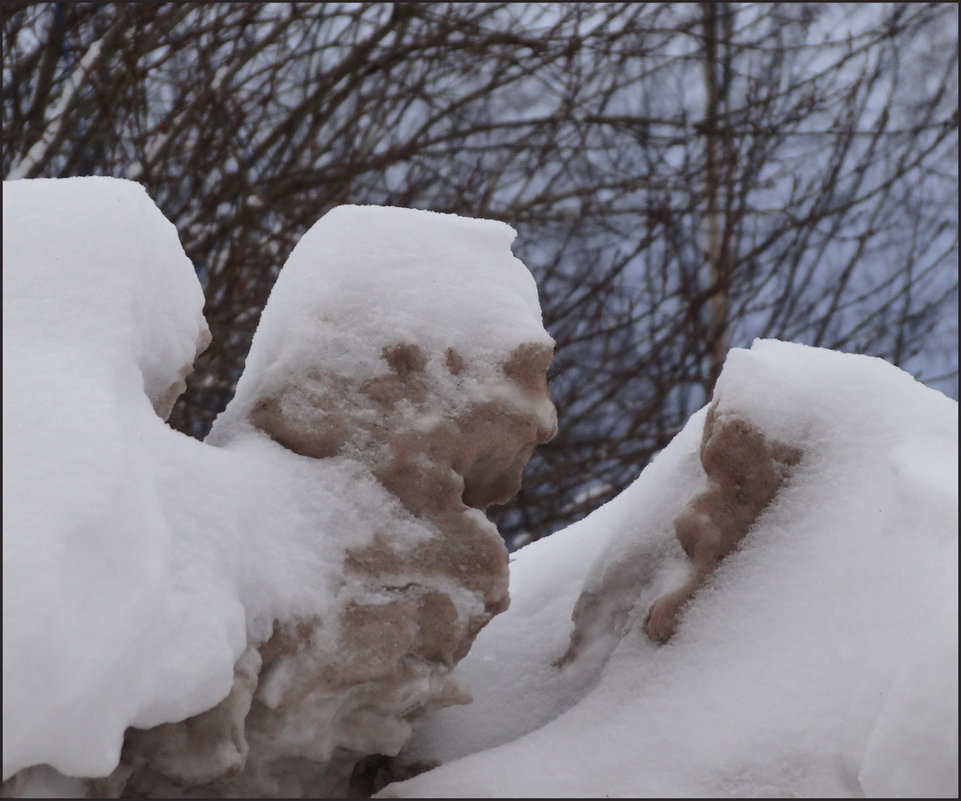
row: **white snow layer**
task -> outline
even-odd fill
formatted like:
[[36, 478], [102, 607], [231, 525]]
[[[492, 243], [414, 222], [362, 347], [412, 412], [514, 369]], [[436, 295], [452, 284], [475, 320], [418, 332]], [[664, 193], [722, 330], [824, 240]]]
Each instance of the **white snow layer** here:
[[[658, 647], [640, 628], [651, 602], [676, 580], [684, 559], [670, 522], [706, 481], [698, 457], [703, 409], [626, 491], [585, 519], [514, 554], [511, 570], [512, 607], [484, 630], [458, 669], [473, 687], [473, 705], [442, 710], [418, 732], [404, 754], [411, 760], [435, 760], [447, 764], [381, 791], [385, 797], [620, 797], [789, 796], [958, 797], [958, 404], [881, 360], [767, 340], [730, 352], [716, 389], [719, 411], [736, 412], [757, 423], [768, 436], [797, 445], [805, 454], [791, 479], [686, 610], [671, 643]], [[572, 606], [583, 588], [595, 588], [605, 568], [626, 555], [646, 563], [625, 637], [598, 631], [594, 651], [560, 669], [552, 665], [568, 647]]]
[[224, 600], [210, 598], [218, 589], [174, 569], [184, 555], [166, 518], [158, 472], [164, 460], [162, 443], [173, 438], [151, 405], [179, 376], [207, 329], [202, 314], [203, 296], [176, 232], [139, 185], [109, 178], [3, 182], [3, 778], [27, 765], [47, 761], [68, 775], [103, 775], [116, 765], [124, 728], [130, 724], [148, 725], [213, 704], [229, 687], [233, 659], [243, 647], [243, 614]]
[[[233, 664], [249, 638], [264, 638], [273, 619], [326, 611], [346, 597], [341, 568], [344, 549], [368, 542], [377, 528], [408, 540], [424, 534], [358, 463], [345, 459], [306, 460], [240, 425], [247, 405], [311, 361], [364, 375], [383, 371], [379, 353], [386, 339], [453, 344], [479, 363], [520, 341], [546, 341], [531, 275], [508, 254], [512, 233], [505, 225], [395, 209], [336, 209], [320, 221], [294, 250], [268, 305], [232, 412], [218, 420], [217, 448], [169, 430], [152, 409], [203, 340], [202, 294], [173, 229], [137, 184], [111, 178], [4, 182], [3, 263], [3, 778], [30, 764], [47, 763], [74, 777], [105, 775], [116, 765], [124, 729], [180, 719], [216, 704], [230, 688]], [[457, 671], [472, 684], [474, 704], [443, 710], [416, 735], [407, 756], [445, 762], [440, 768], [386, 788], [384, 795], [502, 797], [809, 795], [958, 795], [957, 404], [880, 360], [764, 340], [749, 351], [732, 350], [716, 390], [720, 406], [754, 420], [767, 435], [798, 445], [805, 455], [788, 484], [686, 610], [673, 641], [657, 647], [634, 625], [623, 638], [598, 631], [590, 650], [562, 669], [551, 665], [567, 649], [573, 604], [620, 557], [643, 560], [633, 620], [682, 575], [685, 563], [670, 522], [705, 482], [698, 457], [703, 409], [625, 492], [584, 520], [513, 555], [511, 608], [486, 627]]]
[[[542, 324], [537, 288], [530, 272], [509, 250], [516, 233], [504, 223], [404, 208], [342, 205], [331, 210], [305, 234], [290, 255], [266, 305], [233, 401], [217, 421], [208, 442], [219, 443], [226, 432], [234, 433], [260, 398], [288, 394], [285, 411], [293, 414], [296, 400], [284, 386], [291, 376], [308, 376], [311, 369], [360, 382], [387, 372], [383, 349], [398, 343], [416, 343], [428, 359], [426, 369], [439, 395], [460, 403], [491, 392], [490, 376], [515, 347], [527, 343], [554, 345]], [[443, 358], [449, 347], [457, 352], [469, 368], [468, 373], [453, 380]]]
[[[3, 233], [3, 779], [27, 766], [47, 763], [68, 776], [105, 776], [117, 765], [125, 728], [179, 720], [217, 704], [231, 687], [234, 663], [249, 642], [267, 638], [274, 620], [332, 613], [357, 592], [343, 574], [344, 550], [369, 544], [375, 532], [390, 533], [399, 546], [435, 533], [414, 518], [357, 462], [344, 458], [318, 460], [297, 456], [251, 428], [219, 422], [218, 447], [171, 431], [152, 408], [180, 380], [206, 336], [202, 292], [173, 227], [137, 183], [107, 177], [3, 182]], [[465, 355], [493, 356], [516, 341], [551, 341], [542, 327], [536, 289], [528, 270], [509, 253], [513, 231], [505, 224], [409, 210], [348, 207], [334, 210], [306, 234], [283, 271], [265, 312], [241, 387], [279, 385], [311, 365], [384, 372], [371, 354], [408, 332], [419, 341], [455, 341]]]

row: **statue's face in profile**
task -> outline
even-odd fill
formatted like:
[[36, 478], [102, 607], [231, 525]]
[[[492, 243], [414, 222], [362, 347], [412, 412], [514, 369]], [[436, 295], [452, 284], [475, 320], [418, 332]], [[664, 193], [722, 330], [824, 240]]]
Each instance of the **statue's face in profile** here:
[[553, 350], [547, 347], [530, 345], [517, 348], [502, 367], [503, 387], [492, 387], [491, 400], [468, 408], [456, 423], [463, 445], [462, 453], [455, 454], [454, 467], [463, 477], [465, 486], [463, 500], [466, 505], [479, 508], [505, 502], [520, 490], [523, 468], [529, 460], [535, 447], [551, 439], [557, 431], [556, 411], [550, 398], [546, 377], [548, 367], [553, 357]]

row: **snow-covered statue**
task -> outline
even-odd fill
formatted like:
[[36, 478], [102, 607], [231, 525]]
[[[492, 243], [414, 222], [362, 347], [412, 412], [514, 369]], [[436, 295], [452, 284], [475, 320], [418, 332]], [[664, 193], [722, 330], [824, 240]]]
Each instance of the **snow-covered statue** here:
[[[433, 708], [470, 701], [469, 689], [451, 672], [484, 624], [509, 605], [507, 549], [482, 508], [511, 498], [534, 447], [554, 435], [557, 417], [545, 383], [554, 343], [543, 328], [534, 280], [509, 249], [515, 233], [502, 223], [406, 209], [346, 206], [333, 209], [306, 234], [288, 259], [265, 308], [235, 395], [203, 444], [172, 431], [161, 421], [182, 383], [188, 358], [206, 339], [201, 293], [172, 228], [136, 183], [94, 178], [4, 184], [4, 413], [25, 425], [5, 438], [4, 629], [4, 794], [266, 796], [336, 796], [368, 792], [379, 755], [393, 756]], [[34, 376], [41, 362], [56, 369]]]
[[[470, 701], [469, 694], [448, 671], [466, 654], [479, 630], [509, 603], [507, 553], [499, 534], [481, 510], [510, 498], [520, 488], [521, 472], [535, 446], [554, 436], [557, 417], [545, 383], [554, 345], [541, 326], [536, 289], [529, 273], [509, 252], [513, 232], [502, 223], [385, 207], [339, 207], [328, 213], [306, 235], [288, 260], [266, 307], [234, 399], [207, 439], [217, 445], [256, 430], [293, 453], [311, 459], [347, 459], [362, 463], [404, 509], [403, 527], [375, 530], [371, 542], [345, 550], [345, 580], [353, 587], [339, 617], [336, 647], [314, 646], [313, 634], [331, 625], [323, 616], [277, 621], [269, 639], [259, 646], [264, 681], [247, 718], [246, 736], [252, 743], [245, 771], [224, 786], [229, 791], [343, 793], [358, 760], [370, 754], [394, 755], [411, 735], [411, 724], [432, 708]], [[305, 768], [295, 763], [305, 757], [315, 763]]]

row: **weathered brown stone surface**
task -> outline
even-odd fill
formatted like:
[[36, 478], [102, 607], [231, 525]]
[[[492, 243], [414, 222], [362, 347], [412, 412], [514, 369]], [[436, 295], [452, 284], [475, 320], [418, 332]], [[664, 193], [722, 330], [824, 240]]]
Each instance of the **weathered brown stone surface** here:
[[693, 564], [690, 576], [682, 586], [658, 599], [651, 607], [646, 625], [648, 636], [659, 642], [666, 642], [675, 632], [679, 613], [721, 560], [741, 542], [761, 512], [773, 499], [795, 465], [800, 461], [801, 452], [792, 446], [768, 439], [750, 421], [733, 414], [718, 414], [716, 402], [710, 408], [707, 415], [700, 450], [701, 463], [709, 480], [708, 488], [694, 498], [674, 522], [676, 536]]
[[[655, 641], [662, 643], [673, 637], [683, 607], [704, 583], [720, 561], [740, 543], [762, 511], [770, 504], [803, 455], [796, 447], [768, 439], [751, 421], [734, 413], [718, 412], [716, 401], [707, 411], [699, 453], [700, 461], [708, 480], [708, 487], [692, 499], [674, 521], [675, 534], [691, 563], [689, 575], [682, 585], [658, 598], [651, 606], [645, 621], [645, 632]], [[555, 664], [562, 668], [601, 640], [607, 640], [607, 651], [626, 632], [631, 613], [644, 586], [653, 579], [654, 565], [632, 553], [607, 567], [599, 586], [585, 591], [576, 602], [572, 615], [574, 623], [569, 648]]]

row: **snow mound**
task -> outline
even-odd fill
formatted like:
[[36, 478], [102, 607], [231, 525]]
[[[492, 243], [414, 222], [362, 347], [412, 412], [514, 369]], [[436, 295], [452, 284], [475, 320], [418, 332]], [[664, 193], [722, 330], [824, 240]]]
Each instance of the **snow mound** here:
[[[441, 762], [441, 767], [384, 789], [383, 797], [473, 797], [882, 796], [957, 797], [958, 404], [881, 360], [774, 341], [757, 341], [750, 350], [731, 350], [714, 394], [718, 413], [736, 414], [754, 423], [767, 437], [795, 446], [804, 454], [788, 480], [748, 533], [683, 611], [677, 633], [661, 647], [644, 635], [644, 621], [652, 601], [683, 578], [687, 564], [671, 523], [707, 480], [697, 456], [706, 410], [701, 411], [625, 492], [584, 520], [515, 554], [511, 566], [512, 607], [484, 630], [460, 669], [475, 691], [471, 707], [444, 710], [418, 733], [400, 758], [410, 762]], [[555, 667], [568, 646], [573, 605], [582, 591], [598, 591], [611, 570], [628, 565], [633, 589], [610, 601], [620, 615], [616, 628], [597, 626], [577, 660]]]

